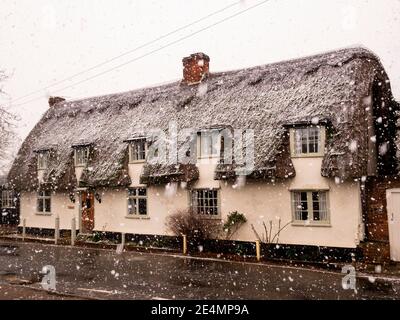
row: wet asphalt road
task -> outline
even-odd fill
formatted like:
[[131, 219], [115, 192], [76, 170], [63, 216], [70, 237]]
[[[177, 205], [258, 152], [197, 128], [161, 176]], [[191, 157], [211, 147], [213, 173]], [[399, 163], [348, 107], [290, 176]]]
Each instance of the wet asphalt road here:
[[[0, 242], [0, 286], [7, 284], [10, 278], [29, 281], [31, 286], [41, 288], [39, 271], [46, 265], [53, 265], [56, 271], [57, 291], [89, 298], [112, 299], [313, 299], [400, 299], [400, 283], [373, 279], [357, 279], [357, 293], [352, 290], [344, 290], [341, 285], [343, 274], [322, 270], [313, 270], [284, 266], [276, 266], [248, 263], [193, 259], [168, 255], [131, 252], [118, 254], [114, 251], [27, 243]], [[0, 298], [4, 298], [4, 291], [0, 289]]]

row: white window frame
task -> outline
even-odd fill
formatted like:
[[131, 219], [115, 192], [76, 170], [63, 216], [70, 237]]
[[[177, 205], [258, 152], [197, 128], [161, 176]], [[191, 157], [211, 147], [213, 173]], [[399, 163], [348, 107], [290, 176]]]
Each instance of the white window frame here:
[[[192, 209], [195, 214], [198, 214], [203, 217], [209, 219], [220, 219], [221, 215], [220, 188], [196, 188], [190, 190], [189, 193], [190, 208]], [[200, 192], [205, 192], [208, 191], [216, 192], [216, 197], [202, 197], [203, 201], [203, 210], [199, 210], [199, 205], [198, 207], [199, 200], [198, 196]], [[206, 212], [208, 207], [213, 207], [216, 213], [212, 214]], [[213, 198], [216, 202], [216, 206], [210, 206], [209, 203]], [[209, 201], [208, 204], [205, 204], [205, 201]]]
[[[326, 131], [325, 126], [315, 125], [311, 125], [307, 126], [301, 126], [290, 129], [290, 141], [291, 157], [321, 157], [324, 155]], [[318, 129], [318, 144], [317, 142], [318, 152], [309, 152], [309, 147], [311, 143], [310, 138], [310, 131], [314, 129]], [[302, 143], [300, 140], [300, 146], [298, 139], [301, 139], [302, 139], [302, 135], [298, 138], [298, 134], [301, 132], [306, 133], [306, 139], [307, 151], [303, 153], [302, 147]]]
[[42, 152], [38, 152], [37, 156], [38, 160], [38, 170], [44, 170], [48, 169], [48, 165], [50, 153], [49, 151], [40, 151]]
[[13, 190], [2, 190], [1, 194], [2, 198], [1, 207], [4, 208], [15, 208], [15, 203], [14, 194]]
[[[83, 146], [81, 147], [75, 147], [74, 150], [74, 157], [75, 167], [85, 167], [88, 163], [90, 150], [88, 146]], [[81, 160], [78, 153], [80, 152], [83, 152], [83, 161], [81, 161]]]
[[[148, 148], [148, 144], [145, 138], [139, 138], [131, 141], [130, 140], [129, 147], [129, 162], [132, 163], [142, 163], [146, 161], [147, 157]], [[140, 150], [138, 149], [144, 146], [144, 150], [140, 149]]]
[[[51, 191], [49, 190], [42, 190], [37, 193], [36, 209], [36, 213], [40, 215], [51, 215], [51, 208], [52, 204], [51, 195]], [[49, 202], [50, 211], [46, 211], [46, 200], [50, 201]], [[41, 212], [39, 209], [39, 204], [40, 200], [42, 202], [42, 206], [43, 210]]]
[[[197, 133], [197, 158], [201, 159], [220, 158], [221, 152], [221, 134], [220, 130], [212, 129], [210, 130], [202, 130]], [[217, 138], [216, 141], [212, 138], [215, 134]], [[214, 141], [215, 145], [212, 144]]]
[[[128, 188], [127, 193], [127, 212], [126, 217], [129, 218], [148, 218], [148, 209], [149, 211], [148, 202], [148, 190], [146, 187], [140, 186], [138, 187], [134, 187]], [[140, 214], [139, 211], [139, 202], [140, 200], [145, 201], [146, 207], [146, 213], [144, 214]], [[130, 213], [130, 200], [135, 200], [134, 211], [133, 213]], [[139, 189], [141, 189], [145, 190], [146, 195], [139, 195]], [[135, 191], [135, 194], [131, 194], [132, 191]]]
[[[291, 190], [292, 215], [292, 225], [307, 226], [330, 226], [330, 215], [329, 194], [328, 190]], [[325, 215], [325, 219], [321, 220], [314, 220], [313, 197], [313, 193], [317, 193], [324, 194], [325, 208], [324, 212], [322, 210], [322, 215]], [[296, 194], [300, 194], [301, 193], [307, 193], [307, 220], [298, 219], [297, 215], [299, 214], [298, 209], [298, 203]], [[319, 204], [319, 208], [321, 208], [321, 204]], [[321, 219], [321, 211], [320, 214], [319, 212]]]

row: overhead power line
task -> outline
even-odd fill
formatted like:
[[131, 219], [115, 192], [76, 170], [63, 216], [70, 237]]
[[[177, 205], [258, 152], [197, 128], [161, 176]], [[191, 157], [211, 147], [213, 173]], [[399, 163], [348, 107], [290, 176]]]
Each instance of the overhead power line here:
[[183, 30], [200, 22], [220, 13], [241, 3], [241, 1], [238, 1], [231, 4], [198, 19], [190, 23], [180, 27], [158, 37], [140, 45], [128, 51], [122, 53], [90, 67], [62, 79], [54, 82], [44, 87], [28, 93], [22, 96], [16, 98], [12, 100], [12, 103], [20, 100], [42, 91], [53, 87], [91, 71], [105, 65], [110, 63], [134, 52], [144, 48], [178, 32]]
[[[62, 88], [52, 91], [55, 93], [74, 87], [80, 84], [91, 80], [113, 71], [131, 63], [132, 63], [159, 51], [171, 46], [196, 35], [204, 31], [212, 28], [227, 21], [259, 6], [269, 1], [270, 0], [265, 0], [238, 12], [218, 21], [200, 29], [185, 36], [181, 37], [158, 48], [150, 51], [133, 59], [132, 59], [106, 70], [84, 79]], [[37, 100], [46, 96], [42, 96], [35, 98], [19, 104], [15, 104], [14, 106], [18, 106], [26, 104]]]

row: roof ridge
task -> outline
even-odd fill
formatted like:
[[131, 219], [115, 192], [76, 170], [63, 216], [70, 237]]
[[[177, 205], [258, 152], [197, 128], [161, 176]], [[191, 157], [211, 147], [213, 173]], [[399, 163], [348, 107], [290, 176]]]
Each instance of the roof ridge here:
[[[332, 54], [339, 55], [343, 53], [352, 52], [354, 55], [358, 53], [363, 53], [380, 62], [379, 58], [376, 54], [366, 47], [362, 45], [358, 45], [356, 46], [352, 46], [340, 48], [333, 50], [325, 51], [310, 55], [264, 64], [243, 68], [222, 71], [210, 72], [210, 79], [215, 77], [260, 69], [268, 68], [278, 66], [294, 64], [307, 61], [311, 59], [321, 59]], [[166, 89], [174, 85], [180, 85], [182, 80], [172, 80], [157, 84], [137, 88], [130, 90], [117, 92], [101, 95], [97, 95], [69, 100], [63, 101], [56, 104], [59, 105], [63, 105], [83, 102], [94, 99], [101, 99], [124, 95], [125, 94], [132, 94], [142, 92], [146, 90]]]

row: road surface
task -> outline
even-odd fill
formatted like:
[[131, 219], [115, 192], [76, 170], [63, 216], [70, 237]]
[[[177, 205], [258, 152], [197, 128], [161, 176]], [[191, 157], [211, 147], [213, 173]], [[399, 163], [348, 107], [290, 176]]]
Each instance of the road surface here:
[[40, 295], [41, 300], [45, 298], [54, 299], [55, 295], [47, 295], [46, 292], [34, 291], [22, 285], [28, 285], [33, 288], [42, 288], [40, 272], [45, 265], [54, 266], [56, 274], [56, 291], [80, 297], [107, 299], [259, 299], [400, 299], [399, 282], [365, 277], [356, 279], [356, 291], [342, 288], [343, 273], [324, 270], [313, 270], [281, 265], [272, 265], [226, 261], [214, 259], [202, 259], [164, 254], [156, 254], [132, 252], [124, 252], [120, 254], [112, 250], [94, 249], [31, 243], [21, 243], [2, 241], [0, 245], [0, 288], [0, 299], [35, 299], [35, 295]]

